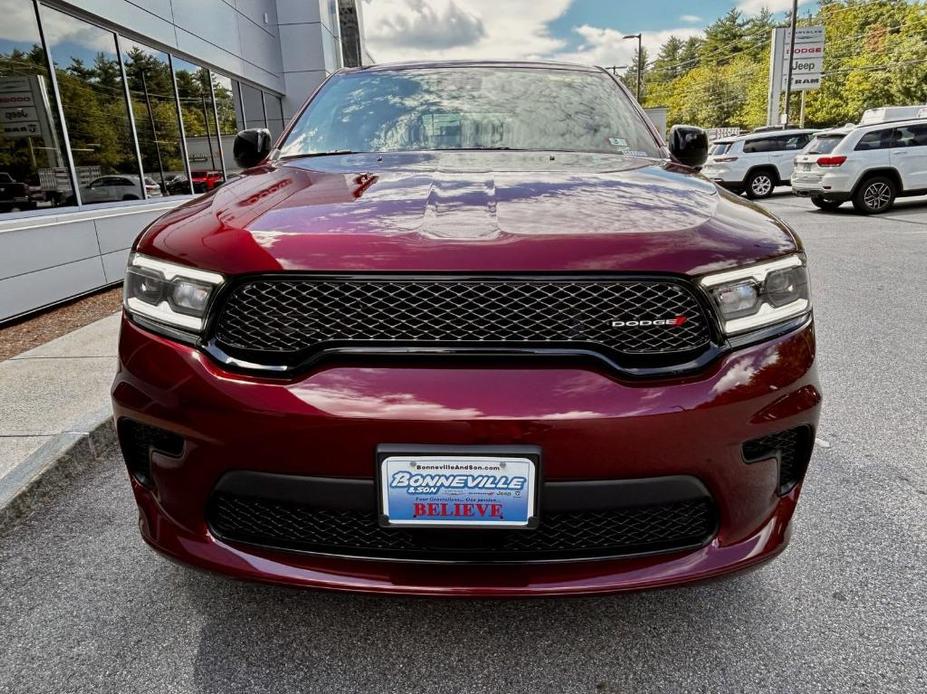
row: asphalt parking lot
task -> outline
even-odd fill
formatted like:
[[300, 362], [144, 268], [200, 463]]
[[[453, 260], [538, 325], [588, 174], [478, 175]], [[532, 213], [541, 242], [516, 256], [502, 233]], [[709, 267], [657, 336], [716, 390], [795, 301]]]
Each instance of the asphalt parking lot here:
[[923, 287], [927, 277], [927, 201], [901, 201], [893, 213], [867, 219], [844, 209], [829, 214], [785, 193], [764, 204], [800, 231], [810, 258], [826, 405], [816, 450], [797, 515], [792, 544], [779, 559], [755, 571], [695, 587], [595, 598], [518, 601], [450, 601], [329, 594], [238, 583], [181, 568], [149, 552], [137, 535], [134, 504], [117, 455], [0, 539], [0, 692], [422, 692], [874, 692], [927, 691], [927, 321]]

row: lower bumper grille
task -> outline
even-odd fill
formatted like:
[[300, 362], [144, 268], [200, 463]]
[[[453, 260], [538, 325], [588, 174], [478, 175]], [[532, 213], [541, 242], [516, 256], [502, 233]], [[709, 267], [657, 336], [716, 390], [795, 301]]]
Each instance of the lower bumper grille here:
[[785, 494], [804, 478], [813, 448], [813, 437], [811, 427], [802, 426], [748, 441], [743, 444], [743, 458], [749, 463], [776, 458], [779, 463], [779, 494]]
[[211, 499], [208, 516], [211, 529], [221, 539], [278, 548], [362, 557], [431, 560], [490, 561], [494, 562], [597, 558], [682, 549], [703, 545], [715, 534], [716, 513], [711, 499], [691, 499], [664, 504], [600, 511], [542, 513], [540, 527], [532, 530], [417, 529], [380, 527], [374, 511], [322, 509], [297, 503], [218, 493]]
[[184, 445], [184, 441], [182, 437], [172, 432], [129, 419], [119, 419], [118, 428], [119, 440], [124, 459], [131, 474], [140, 483], [146, 486], [151, 486], [151, 452], [156, 451], [166, 455], [175, 457], [181, 455]]

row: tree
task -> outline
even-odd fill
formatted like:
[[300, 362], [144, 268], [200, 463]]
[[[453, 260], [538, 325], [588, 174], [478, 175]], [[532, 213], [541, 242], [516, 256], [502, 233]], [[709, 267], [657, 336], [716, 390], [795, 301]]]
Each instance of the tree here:
[[643, 80], [646, 78], [648, 60], [646, 48], [642, 47], [639, 50], [635, 47], [634, 55], [631, 63], [625, 72], [622, 79], [626, 85], [636, 95], [638, 75], [640, 70], [642, 82], [640, 98], [642, 104], [644, 100], [644, 96], [646, 92]]
[[[827, 127], [857, 121], [864, 109], [883, 106], [927, 103], [927, 5], [923, 2], [905, 2], [898, 0], [819, 0], [817, 11], [798, 21], [804, 25], [825, 25], [826, 45], [821, 89], [806, 92], [806, 126]], [[668, 124], [686, 122], [710, 127], [735, 126], [752, 129], [766, 121], [769, 36], [777, 21], [767, 10], [746, 21], [734, 9], [707, 27], [704, 41], [692, 37], [680, 47], [668, 39], [647, 75], [646, 104], [669, 106]], [[800, 96], [795, 94], [794, 113]]]
[[778, 25], [768, 7], [763, 7], [757, 15], [746, 22], [744, 29], [745, 44], [746, 50], [753, 59], [760, 59], [765, 53], [768, 57], [768, 48], [772, 31]]
[[144, 170], [159, 180], [162, 173], [183, 171], [183, 160], [180, 145], [180, 133], [173, 84], [166, 54], [147, 52], [134, 44], [124, 55], [124, 64], [136, 126], [136, 131]]
[[662, 45], [652, 66], [651, 75], [652, 79], [657, 82], [664, 82], [675, 79], [684, 71], [682, 55], [685, 43], [675, 35], [671, 35]]
[[745, 35], [745, 23], [739, 10], [733, 8], [706, 28], [704, 42], [701, 53], [701, 58], [711, 64], [723, 64], [730, 61], [734, 55], [748, 47]]
[[116, 58], [107, 58], [105, 54], [100, 51], [95, 57], [92, 77], [99, 89], [115, 94], [122, 91], [122, 80], [120, 68]]
[[703, 43], [703, 39], [694, 36], [687, 39], [683, 46], [680, 55], [680, 60], [681, 74], [696, 67], [700, 59], [701, 52]]

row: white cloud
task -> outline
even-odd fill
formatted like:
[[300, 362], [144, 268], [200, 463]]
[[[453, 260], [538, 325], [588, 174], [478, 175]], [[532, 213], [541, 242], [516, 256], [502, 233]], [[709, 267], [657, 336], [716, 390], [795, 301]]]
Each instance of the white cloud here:
[[[42, 6], [42, 21], [46, 38], [51, 44], [72, 43], [77, 45], [84, 49], [96, 52], [100, 51], [110, 54], [115, 53], [115, 42], [111, 33], [95, 26], [77, 20], [69, 15]], [[70, 62], [68, 56], [55, 54], [55, 60], [66, 64]]]
[[693, 24], [698, 23], [703, 21], [703, 18], [699, 16], [689, 14], [685, 14], [680, 16], [679, 20], [688, 23]]
[[443, 7], [437, 9], [421, 0], [407, 0], [407, 6], [403, 11], [383, 18], [377, 29], [377, 35], [379, 40], [397, 44], [401, 43], [409, 47], [429, 50], [471, 45], [479, 41], [485, 34], [485, 28], [481, 18], [461, 8], [452, 0]]
[[[47, 39], [53, 43], [71, 42], [89, 50], [95, 51], [115, 52], [115, 45], [112, 34], [96, 27], [81, 22], [66, 14], [42, 6], [42, 16]], [[0, 40], [26, 44], [26, 51], [33, 43], [40, 43], [33, 9], [31, 3], [23, 2], [3, 4], [3, 20], [0, 24]], [[68, 56], [57, 56], [66, 65], [69, 61]]]
[[[791, 10], [792, 0], [741, 0], [736, 8], [748, 16], [756, 16], [764, 7], [774, 13], [784, 12]], [[798, 6], [809, 4], [815, 0], [799, 0]]]
[[[370, 51], [380, 61], [463, 59], [552, 59], [595, 65], [622, 65], [632, 62], [636, 41], [621, 39], [625, 32], [616, 29], [582, 25], [572, 30], [582, 43], [576, 49], [568, 50], [566, 40], [551, 35], [547, 25], [568, 10], [572, 0], [369, 0], [364, 6], [366, 38]], [[701, 30], [688, 26], [665, 31], [644, 32], [642, 40], [651, 60], [670, 34], [682, 39], [703, 34]]]
[[38, 31], [35, 25], [35, 14], [31, 3], [13, 3], [8, 6], [4, 4], [4, 21], [0, 23], [0, 39], [31, 44], [38, 41]]
[[[572, 0], [427, 0], [373, 0], [364, 5], [364, 22], [368, 47], [378, 61], [461, 59], [532, 59], [550, 55], [564, 48], [565, 42], [552, 36], [546, 26], [565, 12]], [[453, 18], [453, 26], [445, 26], [445, 18]]]
[[[582, 39], [583, 43], [574, 51], [557, 53], [555, 57], [560, 60], [595, 65], [627, 65], [632, 63], [637, 44], [636, 40], [627, 40], [623, 38], [625, 32], [613, 29], [584, 25], [573, 29]], [[642, 32], [642, 43], [651, 61], [656, 56], [661, 45], [672, 35], [684, 40], [692, 36], [701, 36], [703, 31], [690, 27], [685, 27], [657, 32]]]

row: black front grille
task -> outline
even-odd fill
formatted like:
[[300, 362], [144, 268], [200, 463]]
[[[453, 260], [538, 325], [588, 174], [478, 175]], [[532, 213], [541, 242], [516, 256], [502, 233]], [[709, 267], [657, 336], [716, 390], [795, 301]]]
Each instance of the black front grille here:
[[602, 511], [542, 513], [539, 527], [531, 530], [416, 529], [380, 527], [374, 511], [324, 509], [296, 503], [220, 493], [213, 495], [208, 512], [210, 528], [224, 540], [288, 549], [365, 557], [418, 559], [423, 560], [449, 559], [479, 561], [520, 561], [591, 558], [670, 550], [702, 545], [713, 535], [716, 523], [714, 506], [709, 498], [684, 500], [663, 504]]
[[302, 354], [327, 347], [378, 344], [405, 346], [548, 346], [581, 345], [628, 355], [688, 355], [707, 348], [710, 338], [707, 315], [686, 283], [662, 279], [500, 278], [389, 278], [379, 277], [346, 279], [277, 277], [253, 280], [235, 287], [221, 306], [215, 330], [216, 341], [228, 353], [257, 352], [272, 356]]
[[813, 437], [811, 428], [806, 425], [748, 441], [743, 444], [743, 457], [749, 463], [772, 458], [777, 458], [779, 462], [779, 494], [785, 494], [804, 478], [811, 455], [813, 446]]

